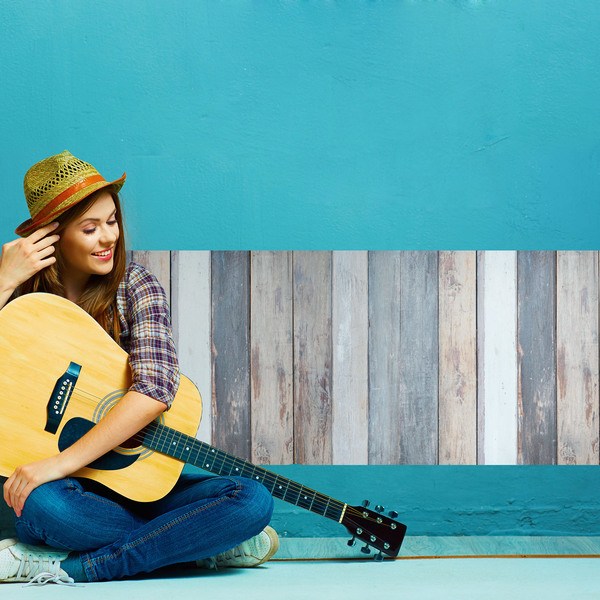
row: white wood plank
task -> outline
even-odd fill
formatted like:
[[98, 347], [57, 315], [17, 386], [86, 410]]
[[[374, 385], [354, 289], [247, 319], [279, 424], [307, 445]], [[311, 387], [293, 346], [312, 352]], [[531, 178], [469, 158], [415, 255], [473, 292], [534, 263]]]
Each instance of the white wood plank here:
[[478, 411], [479, 433], [478, 462], [482, 464], [517, 464], [517, 434], [518, 430], [517, 411], [518, 384], [517, 371], [517, 298], [516, 294], [517, 254], [513, 251], [486, 251], [478, 254], [478, 335], [479, 361]]
[[368, 262], [368, 252], [364, 251], [342, 252], [336, 251], [333, 253], [332, 308], [333, 380], [332, 395], [332, 442], [333, 464], [368, 464]]
[[210, 251], [179, 251], [173, 253], [172, 270], [172, 308], [174, 335], [181, 371], [195, 383], [199, 390], [203, 400], [203, 415], [197, 437], [211, 444], [212, 416], [211, 398], [212, 392], [211, 343], [211, 268]]

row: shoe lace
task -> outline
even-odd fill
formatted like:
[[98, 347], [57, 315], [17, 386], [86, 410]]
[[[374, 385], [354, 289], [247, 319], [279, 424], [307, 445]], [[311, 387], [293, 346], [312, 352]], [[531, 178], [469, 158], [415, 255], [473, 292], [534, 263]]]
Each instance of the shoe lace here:
[[241, 558], [247, 556], [247, 553], [244, 551], [243, 544], [237, 546], [218, 555], [217, 558], [220, 561], [224, 561], [237, 558]]
[[51, 582], [64, 585], [75, 585], [74, 580], [61, 570], [59, 561], [44, 553], [27, 552], [21, 558], [18, 570], [16, 574], [17, 580], [22, 577], [29, 577], [32, 579], [25, 585], [44, 585]]
[[74, 580], [70, 577], [63, 575], [59, 574], [55, 574], [48, 572], [41, 572], [22, 587], [35, 586], [39, 586], [44, 585], [48, 583], [55, 583], [61, 585], [76, 587]]

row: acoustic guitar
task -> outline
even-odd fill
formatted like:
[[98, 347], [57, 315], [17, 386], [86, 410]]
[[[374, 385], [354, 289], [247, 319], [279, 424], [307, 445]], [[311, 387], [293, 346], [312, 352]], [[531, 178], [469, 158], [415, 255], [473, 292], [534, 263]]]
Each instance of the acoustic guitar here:
[[[124, 395], [132, 382], [128, 355], [100, 326], [90, 315], [68, 300], [51, 294], [34, 293], [17, 298], [0, 310], [0, 475], [10, 476], [17, 466], [45, 458], [67, 448], [93, 427]], [[362, 551], [369, 554], [371, 547], [379, 551], [376, 558], [397, 556], [407, 528], [396, 519], [397, 513], [383, 514], [383, 507], [352, 506], [222, 451], [195, 438], [202, 412], [202, 402], [198, 390], [188, 378], [182, 375], [178, 392], [171, 408], [128, 441], [74, 474], [74, 476], [92, 479], [129, 498], [138, 501], [153, 501], [166, 495], [176, 483], [185, 462], [215, 474], [243, 476], [259, 481], [277, 498], [343, 524], [352, 535], [351, 546], [357, 538], [366, 543]]]

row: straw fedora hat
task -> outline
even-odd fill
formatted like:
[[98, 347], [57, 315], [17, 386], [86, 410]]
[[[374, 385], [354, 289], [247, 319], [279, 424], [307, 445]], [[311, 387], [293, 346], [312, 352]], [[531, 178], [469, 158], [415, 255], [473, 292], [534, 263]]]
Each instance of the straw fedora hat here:
[[15, 231], [20, 237], [26, 237], [35, 230], [52, 222], [61, 214], [97, 190], [110, 186], [118, 193], [126, 178], [126, 174], [114, 181], [107, 181], [92, 165], [77, 158], [66, 150], [61, 153], [47, 158], [33, 165], [26, 173], [24, 179], [24, 191], [31, 218], [22, 223]]

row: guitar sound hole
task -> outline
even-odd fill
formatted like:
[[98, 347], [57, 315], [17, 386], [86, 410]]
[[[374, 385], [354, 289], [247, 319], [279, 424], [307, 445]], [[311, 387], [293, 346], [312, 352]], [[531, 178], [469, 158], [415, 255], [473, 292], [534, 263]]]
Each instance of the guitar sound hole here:
[[134, 436], [130, 438], [121, 444], [120, 443], [120, 447], [127, 449], [134, 449], [139, 448], [141, 444], [139, 438], [138, 440], [135, 434]]

